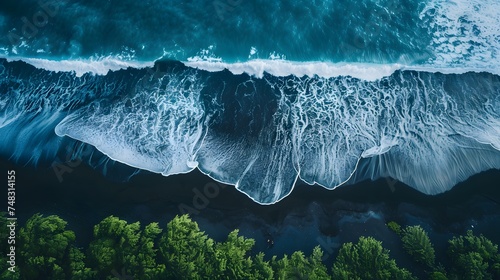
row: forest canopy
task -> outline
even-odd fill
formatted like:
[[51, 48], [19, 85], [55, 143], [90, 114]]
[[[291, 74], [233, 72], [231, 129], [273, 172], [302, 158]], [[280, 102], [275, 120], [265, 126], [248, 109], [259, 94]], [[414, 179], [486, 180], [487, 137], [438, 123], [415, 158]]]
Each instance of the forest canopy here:
[[[93, 240], [85, 248], [77, 247], [75, 232], [69, 229], [67, 222], [55, 215], [45, 216], [35, 213], [19, 230], [18, 260], [14, 273], [6, 269], [8, 265], [6, 254], [1, 257], [2, 279], [175, 279], [364, 279], [417, 279], [409, 268], [400, 267], [380, 241], [368, 236], [361, 236], [357, 242], [348, 242], [341, 246], [333, 263], [324, 263], [322, 250], [318, 245], [308, 254], [299, 250], [282, 256], [266, 256], [264, 252], [253, 253], [254, 240], [240, 235], [238, 229], [231, 231], [224, 242], [216, 242], [199, 228], [198, 224], [187, 215], [177, 216], [167, 223], [165, 229], [155, 222], [143, 226], [138, 222], [131, 223], [114, 216], [109, 216], [93, 227]], [[394, 222], [389, 222], [388, 227], [401, 237], [400, 244], [415, 262], [413, 269], [424, 269], [427, 279], [500, 279], [500, 258], [497, 245], [481, 235], [477, 236], [471, 231], [462, 236], [453, 237], [448, 243], [448, 254], [451, 266], [446, 268], [436, 262], [435, 249], [425, 230], [419, 226], [400, 226]], [[3, 212], [0, 221], [2, 225], [1, 236], [7, 236], [7, 219]], [[5, 241], [0, 248], [4, 253], [8, 249]]]

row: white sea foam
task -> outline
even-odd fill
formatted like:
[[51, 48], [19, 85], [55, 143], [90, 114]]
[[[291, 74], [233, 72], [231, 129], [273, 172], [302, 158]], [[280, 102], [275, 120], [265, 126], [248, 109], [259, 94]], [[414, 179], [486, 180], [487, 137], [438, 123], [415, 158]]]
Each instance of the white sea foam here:
[[240, 74], [244, 73], [261, 78], [266, 72], [272, 75], [281, 77], [285, 76], [294, 75], [299, 77], [304, 76], [317, 76], [326, 78], [342, 76], [350, 76], [371, 81], [379, 79], [383, 77], [389, 76], [395, 71], [401, 68], [403, 65], [395, 64], [372, 64], [350, 63], [307, 62], [296, 62], [284, 60], [270, 60], [256, 59], [245, 62], [228, 63], [221, 61], [215, 61], [190, 59], [183, 64], [191, 67], [213, 72], [226, 69], [235, 74]]
[[[494, 149], [500, 146], [498, 124], [498, 79], [489, 75], [468, 75], [439, 78], [427, 73], [401, 73], [380, 81], [370, 82], [345, 77], [330, 79], [319, 78], [301, 79], [295, 77], [266, 82], [270, 89], [283, 93], [276, 107], [271, 111], [253, 111], [251, 94], [241, 100], [241, 109], [249, 114], [273, 114], [257, 137], [237, 130], [230, 135], [220, 132], [217, 126], [225, 124], [214, 121], [207, 128], [205, 118], [209, 119], [213, 109], [202, 107], [198, 99], [203, 86], [194, 74], [188, 80], [181, 75], [169, 74], [168, 85], [158, 86], [156, 90], [139, 91], [133, 99], [134, 108], [127, 108], [125, 99], [109, 107], [85, 109], [72, 113], [55, 128], [57, 135], [71, 137], [92, 145], [113, 159], [135, 167], [169, 175], [188, 172], [195, 168], [217, 180], [232, 185], [260, 204], [272, 204], [286, 197], [292, 190], [298, 177], [308, 184], [316, 184], [332, 189], [351, 180], [362, 158], [370, 162], [370, 167], [364, 168], [353, 181], [390, 176], [426, 194], [437, 194], [445, 191], [472, 175], [488, 169], [500, 167], [499, 151]], [[212, 100], [219, 113], [228, 109], [217, 95]], [[297, 95], [286, 95], [292, 89]], [[238, 93], [231, 91], [226, 93], [233, 96]], [[235, 112], [224, 112], [232, 116]]]
[[398, 70], [409, 70], [433, 73], [456, 74], [461, 74], [469, 72], [485, 72], [500, 75], [500, 68], [485, 67], [481, 65], [457, 67], [448, 67], [431, 64], [421, 65], [385, 64], [353, 63], [306, 62], [298, 62], [282, 60], [263, 60], [258, 59], [245, 62], [231, 63], [226, 63], [221, 61], [191, 60], [183, 64], [195, 68], [212, 72], [217, 72], [226, 69], [235, 74], [240, 74], [245, 73], [255, 77], [262, 78], [265, 72], [275, 76], [282, 77], [293, 75], [298, 77], [307, 76], [311, 77], [316, 76], [323, 78], [329, 78], [343, 76], [349, 76], [368, 81], [375, 81], [391, 75]]
[[123, 60], [117, 57], [108, 56], [108, 57], [85, 59], [80, 59], [72, 60], [68, 59], [62, 60], [54, 60], [35, 58], [13, 57], [5, 57], [9, 61], [23, 61], [36, 67], [37, 68], [57, 72], [74, 72], [79, 77], [87, 73], [98, 75], [105, 75], [110, 71], [116, 71], [122, 69], [126, 69], [130, 67], [135, 68], [142, 68], [154, 66], [154, 62], [142, 62], [126, 60]]
[[489, 69], [488, 72], [499, 73], [500, 55], [498, 51], [500, 48], [500, 12], [498, 0], [434, 0], [428, 2], [420, 15], [421, 20], [428, 28], [433, 37], [430, 47], [435, 57], [429, 61], [433, 65], [448, 68], [462, 67], [469, 68]]
[[[431, 64], [414, 66], [399, 64], [342, 63], [318, 62], [299, 62], [283, 60], [264, 60], [260, 59], [250, 60], [246, 62], [228, 63], [219, 60], [196, 58], [183, 62], [186, 66], [211, 72], [215, 72], [222, 71], [226, 69], [236, 75], [244, 73], [259, 78], [263, 77], [265, 72], [275, 76], [282, 77], [293, 75], [298, 77], [307, 76], [311, 77], [316, 76], [323, 78], [329, 78], [343, 76], [349, 76], [368, 81], [375, 81], [391, 75], [398, 70], [410, 70], [434, 73], [438, 72], [446, 74], [462, 74], [468, 72], [487, 72], [500, 75], [500, 68], [497, 69], [480, 65], [473, 67], [451, 67], [439, 66]], [[12, 57], [7, 57], [7, 61], [23, 61], [40, 69], [57, 72], [74, 72], [78, 78], [87, 73], [98, 75], [105, 75], [110, 71], [115, 71], [130, 68], [144, 68], [154, 66], [155, 61], [147, 62], [143, 62], [131, 60], [122, 60], [116, 57], [105, 57], [96, 59], [54, 60], [34, 58]]]
[[[182, 62], [187, 66], [211, 72], [217, 72], [226, 69], [236, 75], [244, 73], [255, 77], [262, 78], [265, 72], [275, 76], [282, 77], [292, 75], [299, 76], [316, 76], [327, 78], [342, 76], [349, 76], [370, 81], [373, 81], [390, 75], [399, 69], [408, 68], [400, 64], [379, 64], [312, 62], [297, 62], [278, 59], [256, 59], [245, 62], [230, 63], [224, 62], [220, 58], [216, 59], [197, 56]], [[40, 69], [57, 72], [74, 72], [79, 77], [87, 73], [99, 75], [105, 75], [110, 71], [114, 71], [130, 67], [137, 68], [142, 68], [154, 66], [154, 61], [148, 62], [142, 62], [130, 60], [122, 60], [116, 57], [105, 57], [96, 59], [54, 60], [35, 58], [11, 57], [7, 57], [7, 61], [23, 61]], [[418, 69], [424, 71], [426, 69]]]
[[[292, 190], [298, 177], [308, 184], [318, 184], [330, 189], [351, 181], [389, 176], [428, 194], [444, 192], [473, 174], [492, 168], [500, 168], [499, 76], [476, 74], [442, 76], [419, 72], [401, 72], [374, 82], [364, 81], [348, 77], [329, 78], [296, 78], [253, 80], [254, 87], [231, 85], [232, 79], [211, 81], [209, 91], [196, 71], [181, 71], [159, 78], [152, 78], [146, 74], [145, 81], [132, 85], [135, 89], [127, 95], [110, 103], [98, 99], [70, 112], [55, 127], [55, 122], [63, 117], [65, 108], [75, 99], [84, 100], [87, 94], [80, 85], [105, 82], [98, 75], [84, 81], [67, 76], [57, 85], [43, 87], [54, 76], [49, 72], [27, 79], [20, 79], [9, 71], [3, 76], [5, 83], [17, 83], [16, 87], [6, 87], [7, 91], [0, 99], [4, 114], [0, 122], [6, 127], [18, 122], [21, 130], [9, 128], [8, 139], [14, 139], [26, 124], [22, 121], [27, 114], [44, 114], [38, 121], [39, 125], [30, 124], [29, 131], [33, 131], [12, 153], [21, 154], [21, 149], [34, 158], [45, 152], [46, 147], [32, 149], [46, 140], [47, 130], [54, 128], [57, 135], [70, 137], [92, 145], [112, 159], [139, 168], [168, 175], [188, 172], [196, 168], [218, 181], [232, 185], [260, 204], [272, 204], [286, 197]], [[212, 91], [214, 82], [231, 87], [223, 92]], [[260, 102], [259, 93], [269, 99], [268, 106]], [[243, 111], [248, 118], [233, 118]], [[59, 114], [55, 121], [48, 118], [52, 113]], [[5, 141], [3, 149], [12, 142], [21, 143], [17, 141]], [[112, 85], [102, 90], [115, 90]], [[231, 106], [231, 101], [238, 102], [238, 106]], [[112, 94], [100, 92], [103, 97]]]

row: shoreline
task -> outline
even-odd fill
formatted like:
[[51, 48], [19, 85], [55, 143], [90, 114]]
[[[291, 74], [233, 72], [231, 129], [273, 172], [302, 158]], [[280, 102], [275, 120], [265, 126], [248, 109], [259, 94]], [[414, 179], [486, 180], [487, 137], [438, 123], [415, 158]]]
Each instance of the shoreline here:
[[[17, 211], [20, 223], [37, 212], [47, 215], [56, 214], [68, 222], [68, 227], [78, 233], [78, 244], [87, 244], [92, 236], [92, 227], [107, 216], [113, 215], [131, 222], [140, 221], [143, 226], [151, 222], [158, 222], [163, 225], [175, 216], [182, 214], [182, 205], [189, 206], [196, 210], [191, 216], [209, 236], [219, 241], [223, 240], [232, 229], [239, 228], [242, 235], [256, 240], [255, 251], [263, 251], [268, 255], [280, 255], [297, 250], [308, 252], [318, 244], [333, 257], [341, 243], [353, 241], [363, 235], [373, 236], [383, 241], [384, 245], [404, 263], [405, 257], [393, 235], [384, 224], [391, 220], [402, 224], [419, 224], [427, 230], [432, 240], [446, 240], [453, 235], [462, 234], [469, 228], [481, 233], [496, 243], [500, 243], [500, 228], [493, 222], [500, 217], [500, 189], [493, 187], [500, 177], [500, 170], [491, 170], [475, 175], [456, 186], [450, 191], [434, 196], [425, 195], [398, 182], [391, 188], [386, 180], [366, 181], [354, 185], [344, 186], [331, 191], [318, 186], [310, 186], [299, 181], [290, 195], [278, 203], [271, 205], [259, 205], [231, 186], [218, 185], [219, 189], [215, 191], [216, 182], [199, 172], [166, 177], [142, 171], [128, 182], [114, 182], [106, 178], [99, 172], [83, 164], [70, 173], [65, 174], [64, 180], [60, 182], [50, 166], [34, 168], [17, 166], [6, 160], [0, 160], [2, 170], [15, 169], [18, 176]], [[275, 240], [275, 246], [268, 250], [266, 240], [269, 235]], [[192, 200], [206, 193], [209, 197], [202, 199]], [[435, 241], [438, 252], [440, 247]]]

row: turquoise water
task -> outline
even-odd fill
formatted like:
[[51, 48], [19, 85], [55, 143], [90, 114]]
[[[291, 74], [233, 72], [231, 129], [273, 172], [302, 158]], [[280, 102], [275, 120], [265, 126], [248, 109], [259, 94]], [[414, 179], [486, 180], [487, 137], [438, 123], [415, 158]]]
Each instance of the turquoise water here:
[[42, 1], [7, 1], [0, 9], [0, 35], [0, 52], [5, 56], [28, 57], [41, 57], [55, 59], [82, 59], [111, 56], [142, 61], [152, 61], [161, 57], [183, 61], [189, 58], [217, 58], [227, 62], [245, 61], [253, 59], [283, 58], [287, 60], [304, 62], [313, 61], [421, 64], [434, 62], [442, 66], [474, 66], [483, 65], [487, 59], [497, 61], [499, 10], [497, 1], [443, 1], [439, 0], [417, 1], [372, 0], [296, 1], [254, 1], [232, 0], [198, 1]]
[[[377, 1], [362, 0], [352, 1], [345, 0], [325, 1], [251, 1], [218, 0], [210, 1], [46, 1], [46, 6], [27, 1], [13, 1], [0, 9], [4, 17], [0, 33], [10, 35], [1, 37], [0, 44], [9, 55], [36, 56], [74, 58], [118, 54], [135, 55], [138, 60], [153, 60], [164, 55], [168, 58], [182, 60], [203, 54], [203, 50], [211, 50], [210, 55], [220, 57], [229, 62], [244, 61], [253, 58], [285, 57], [289, 60], [302, 61], [396, 62], [405, 59], [423, 58], [428, 55], [428, 45], [432, 38], [424, 19], [419, 19], [425, 4], [418, 1], [395, 1], [391, 0]], [[53, 16], [44, 11], [52, 11]], [[43, 17], [40, 13], [46, 13], [47, 17]], [[30, 24], [22, 20], [24, 16]]]

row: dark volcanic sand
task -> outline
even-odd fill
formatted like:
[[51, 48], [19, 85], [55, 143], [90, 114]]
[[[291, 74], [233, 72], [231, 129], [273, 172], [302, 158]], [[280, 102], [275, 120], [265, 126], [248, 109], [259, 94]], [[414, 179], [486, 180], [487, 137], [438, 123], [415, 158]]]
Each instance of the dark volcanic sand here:
[[[38, 212], [46, 215], [54, 214], [61, 216], [77, 234], [77, 242], [84, 247], [91, 239], [93, 226], [108, 215], [114, 215], [131, 222], [140, 221], [143, 225], [157, 220], [164, 229], [166, 223], [183, 209], [194, 211], [192, 218], [199, 223], [201, 229], [218, 241], [222, 241], [232, 229], [240, 228], [240, 233], [256, 240], [255, 251], [264, 251], [267, 256], [289, 254], [296, 250], [303, 250], [308, 255], [314, 246], [321, 245], [327, 256], [327, 264], [331, 263], [341, 243], [355, 241], [361, 236], [373, 236], [381, 241], [400, 265], [411, 267], [410, 258], [402, 251], [399, 238], [384, 225], [393, 219], [403, 225], [421, 224], [427, 231], [436, 247], [438, 261], [446, 263], [444, 251], [447, 239], [454, 235], [463, 234], [468, 229], [473, 229], [475, 233], [482, 233], [496, 243], [500, 243], [500, 170], [492, 170], [476, 175], [443, 194], [435, 196], [424, 195], [398, 182], [391, 190], [389, 186], [390, 181], [384, 179], [341, 187], [333, 191], [326, 190], [321, 187], [298, 183], [291, 195], [273, 205], [261, 206], [230, 186], [223, 186], [197, 171], [188, 174], [166, 177], [146, 172], [139, 173], [128, 182], [114, 182], [84, 164], [75, 167], [71, 173], [64, 174], [60, 183], [51, 166], [47, 165], [36, 168], [16, 166], [9, 161], [3, 160], [0, 165], [5, 174], [8, 169], [15, 169], [17, 180], [16, 206], [18, 219], [23, 223], [31, 215]], [[266, 240], [270, 235], [275, 241], [274, 248], [267, 248]], [[202, 198], [194, 196], [208, 190], [208, 197]], [[415, 267], [412, 271], [421, 270]]]

